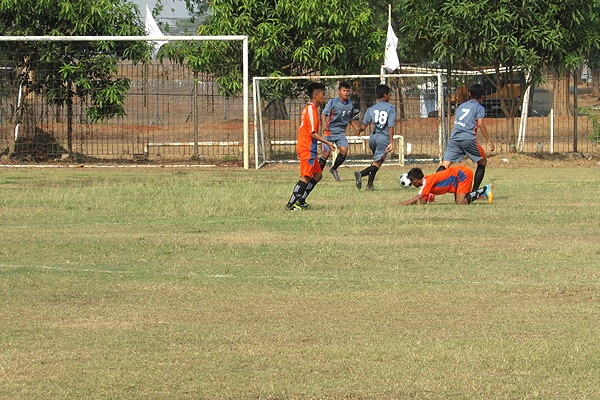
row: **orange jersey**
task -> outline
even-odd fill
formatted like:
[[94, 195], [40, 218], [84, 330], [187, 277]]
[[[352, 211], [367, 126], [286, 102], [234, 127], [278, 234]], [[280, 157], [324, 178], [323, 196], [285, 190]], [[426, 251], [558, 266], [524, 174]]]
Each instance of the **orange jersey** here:
[[465, 194], [470, 192], [473, 180], [473, 173], [471, 169], [465, 166], [450, 166], [446, 170], [429, 175], [424, 178], [419, 194], [423, 197], [427, 197], [429, 194], [440, 195], [448, 193], [452, 193]]
[[317, 140], [310, 135], [314, 132], [319, 132], [319, 113], [317, 108], [313, 103], [309, 102], [302, 111], [300, 125], [298, 133], [296, 149], [300, 159], [309, 159], [316, 158], [317, 150]]

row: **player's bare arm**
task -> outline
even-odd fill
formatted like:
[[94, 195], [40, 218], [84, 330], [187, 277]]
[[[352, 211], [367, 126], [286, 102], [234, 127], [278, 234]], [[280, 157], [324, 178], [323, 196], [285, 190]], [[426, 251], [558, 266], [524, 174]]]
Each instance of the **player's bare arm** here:
[[326, 140], [322, 135], [317, 132], [312, 132], [311, 135], [311, 137], [329, 146], [331, 150], [336, 150], [336, 145]]
[[485, 124], [483, 118], [479, 118], [477, 122], [477, 125], [483, 135], [486, 139], [488, 143], [489, 147], [489, 151], [492, 152], [496, 149], [494, 144], [491, 140]]
[[399, 203], [399, 205], [410, 205], [419, 203], [421, 199], [422, 198], [420, 194], [417, 195], [409, 199]]
[[361, 127], [357, 120], [351, 120], [350, 123], [353, 128], [357, 133], [360, 137], [360, 132], [363, 132], [360, 129]]
[[393, 127], [389, 127], [388, 129], [390, 142], [388, 146], [386, 148], [386, 154], [388, 154], [392, 152], [394, 147], [393, 144], [394, 129]]
[[325, 114], [321, 114], [321, 125], [323, 128], [323, 132], [325, 132], [326, 128], [328, 125], [328, 116]]
[[368, 127], [363, 123], [361, 123], [359, 127], [359, 129], [357, 129], [357, 134], [358, 136], [362, 136], [362, 132]]

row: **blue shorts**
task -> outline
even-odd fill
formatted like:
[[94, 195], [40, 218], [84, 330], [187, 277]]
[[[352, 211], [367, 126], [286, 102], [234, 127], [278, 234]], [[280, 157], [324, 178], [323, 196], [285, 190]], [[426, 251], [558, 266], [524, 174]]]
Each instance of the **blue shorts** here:
[[444, 161], [455, 162], [460, 162], [466, 154], [473, 162], [477, 162], [485, 157], [485, 153], [482, 147], [478, 144], [476, 140], [471, 140], [461, 141], [449, 140], [443, 159]]
[[[345, 135], [337, 135], [333, 136], [324, 136], [324, 138], [330, 142], [334, 143], [338, 148], [340, 147], [344, 147], [348, 148], [349, 144], [347, 139]], [[324, 144], [323, 145], [323, 151], [329, 151], [331, 150], [328, 145]]]
[[379, 161], [383, 162], [383, 158], [387, 155], [386, 151], [387, 147], [390, 143], [389, 136], [382, 134], [371, 134], [369, 141], [369, 146], [373, 154], [373, 161], [379, 162]]

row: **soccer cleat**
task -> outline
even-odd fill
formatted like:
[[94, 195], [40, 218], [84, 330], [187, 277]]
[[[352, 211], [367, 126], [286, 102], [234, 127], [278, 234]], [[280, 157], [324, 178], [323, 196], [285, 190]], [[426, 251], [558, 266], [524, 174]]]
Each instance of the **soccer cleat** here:
[[334, 169], [330, 168], [330, 172], [333, 176], [336, 181], [340, 181], [340, 179], [337, 169]]
[[372, 184], [367, 184], [366, 188], [364, 189], [368, 191], [372, 191], [376, 190]]
[[486, 185], [486, 190], [485, 197], [487, 197], [488, 203], [491, 204], [493, 203], [494, 197], [492, 190], [493, 188], [493, 183], [490, 183]]
[[291, 205], [293, 206], [287, 206], [286, 204], [286, 211], [302, 211], [303, 209], [300, 205], [296, 204]]
[[358, 190], [362, 189], [362, 177], [359, 171], [355, 171], [354, 173], [356, 182], [356, 186]]
[[[482, 199], [487, 198], [489, 203], [491, 204], [493, 201], [493, 196], [492, 191], [493, 187], [493, 183], [488, 183], [483, 187], [484, 191], [476, 197], [478, 198], [476, 199]], [[490, 194], [492, 198], [492, 201], [488, 200], [490, 199]]]
[[297, 203], [296, 205], [303, 209], [303, 210], [307, 210], [311, 208], [311, 207], [308, 203], [304, 202], [302, 203]]

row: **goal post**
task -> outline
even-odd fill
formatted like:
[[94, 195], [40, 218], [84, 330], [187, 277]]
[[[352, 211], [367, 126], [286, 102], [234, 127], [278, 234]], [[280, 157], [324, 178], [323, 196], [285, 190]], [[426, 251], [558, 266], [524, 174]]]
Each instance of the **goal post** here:
[[[303, 89], [309, 82], [318, 81], [326, 85], [325, 102], [338, 96], [338, 86], [341, 81], [347, 81], [351, 86], [350, 98], [354, 103], [357, 122], [362, 122], [366, 109], [376, 102], [375, 87], [384, 81], [391, 89], [390, 101], [397, 109], [394, 133], [395, 150], [388, 159], [388, 163], [439, 161], [443, 152], [445, 129], [442, 113], [437, 111], [443, 110], [444, 87], [441, 73], [414, 73], [409, 74], [352, 75], [320, 76], [272, 77], [257, 77], [253, 78], [255, 164], [257, 169], [268, 163], [279, 162], [297, 162], [295, 147], [300, 114], [308, 99]], [[349, 142], [349, 153], [346, 164], [362, 164], [370, 162], [372, 156], [368, 146], [370, 126], [363, 136], [357, 136], [353, 128], [349, 126], [346, 134]]]
[[[169, 42], [184, 41], [188, 42], [207, 41], [242, 41], [242, 100], [243, 104], [241, 108], [242, 118], [241, 130], [242, 140], [234, 140], [230, 141], [236, 149], [241, 148], [244, 168], [248, 170], [250, 163], [249, 113], [249, 80], [248, 57], [248, 36], [242, 35], [220, 36], [147, 36], [0, 36], [0, 44], [7, 42]], [[140, 149], [150, 143], [159, 143], [164, 146], [173, 145], [192, 145], [196, 151], [199, 145], [209, 143], [222, 143], [221, 138], [211, 138], [204, 140], [198, 139], [198, 126], [200, 122], [196, 120], [193, 133], [186, 133], [184, 138], [177, 140], [163, 140], [167, 135], [153, 140], [140, 139], [136, 132], [131, 132], [131, 138], [123, 139], [128, 142], [125, 151], [120, 143], [118, 152], [125, 153], [134, 152], [142, 153]], [[35, 118], [39, 119], [38, 115], [48, 115], [48, 107], [52, 107], [50, 101], [44, 103], [36, 100], [40, 110]], [[15, 107], [11, 104], [17, 102], [7, 98], [14, 95], [7, 91], [6, 96], [6, 109], [12, 108], [13, 120], [17, 120]], [[7, 119], [3, 117], [0, 121], [3, 125], [2, 130], [8, 131]], [[175, 107], [180, 100], [165, 100], [165, 103], [170, 102], [169, 107]], [[18, 132], [20, 124], [16, 123], [13, 129]], [[185, 78], [189, 82], [194, 82], [194, 79]], [[104, 143], [98, 146], [111, 146]], [[164, 96], [169, 96], [169, 93], [165, 91]], [[55, 109], [49, 112], [59, 113]], [[129, 74], [139, 74], [134, 71]], [[156, 86], [160, 83], [157, 78]], [[126, 132], [120, 136], [127, 136]], [[193, 96], [187, 92], [188, 97]], [[86, 99], [81, 99], [82, 104]], [[85, 137], [85, 132], [80, 135]], [[74, 117], [71, 113], [69, 118]], [[141, 143], [132, 143], [136, 141]]]

